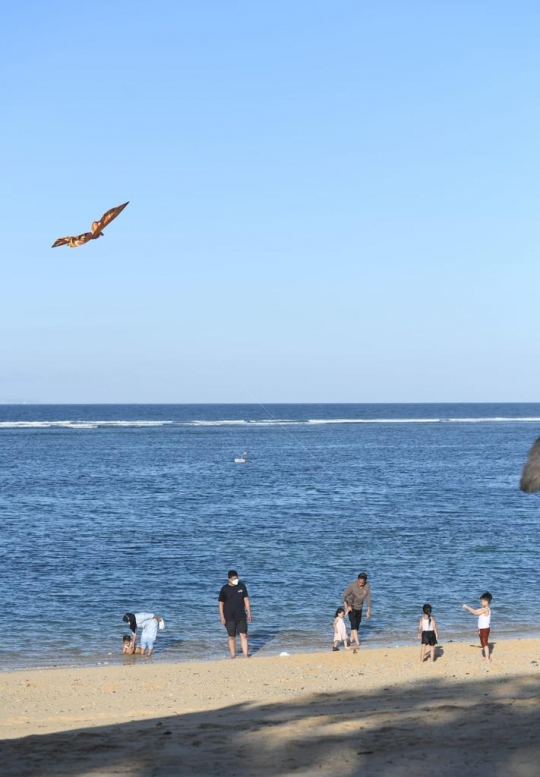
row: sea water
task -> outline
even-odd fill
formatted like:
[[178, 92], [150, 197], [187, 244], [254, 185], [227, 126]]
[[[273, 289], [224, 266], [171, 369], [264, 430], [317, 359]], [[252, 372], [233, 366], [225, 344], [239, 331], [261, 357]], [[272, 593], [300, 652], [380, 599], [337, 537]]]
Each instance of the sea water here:
[[[485, 588], [493, 593], [493, 637], [540, 634], [539, 524], [540, 495], [523, 495], [517, 487], [527, 451], [540, 430], [540, 404], [406, 405], [200, 405], [0, 406], [0, 583], [3, 601], [2, 668], [120, 661], [124, 612], [153, 611], [165, 617], [166, 629], [157, 638], [155, 660], [175, 661], [226, 656], [226, 634], [218, 619], [217, 595], [229, 568], [235, 568], [248, 587], [254, 617], [249, 636], [254, 655], [330, 649], [334, 613], [345, 585], [365, 570], [373, 591], [372, 619], [363, 621], [360, 634], [366, 646], [412, 644], [423, 602], [431, 602], [442, 640], [476, 639], [476, 620], [460, 608], [464, 601], [474, 606]], [[247, 464], [233, 462], [247, 449]]]

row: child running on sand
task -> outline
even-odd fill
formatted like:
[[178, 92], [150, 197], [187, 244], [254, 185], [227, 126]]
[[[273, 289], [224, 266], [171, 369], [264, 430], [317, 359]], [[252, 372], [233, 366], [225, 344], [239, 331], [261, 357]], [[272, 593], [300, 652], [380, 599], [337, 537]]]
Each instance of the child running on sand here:
[[480, 597], [481, 607], [477, 609], [474, 609], [465, 604], [462, 605], [463, 608], [472, 614], [478, 616], [478, 631], [483, 655], [486, 662], [491, 662], [490, 649], [488, 641], [490, 632], [491, 611], [490, 606], [493, 597], [490, 592], [486, 592]]
[[344, 618], [345, 616], [345, 611], [343, 607], [338, 607], [336, 611], [333, 626], [334, 630], [333, 651], [339, 651], [339, 642], [343, 641], [345, 649], [348, 649], [348, 641], [346, 627]]
[[418, 638], [421, 639], [421, 645], [420, 662], [423, 663], [425, 659], [426, 650], [429, 646], [431, 660], [433, 663], [435, 660], [435, 648], [438, 636], [436, 621], [432, 614], [432, 606], [427, 603], [423, 605], [423, 615], [420, 619], [418, 625]]

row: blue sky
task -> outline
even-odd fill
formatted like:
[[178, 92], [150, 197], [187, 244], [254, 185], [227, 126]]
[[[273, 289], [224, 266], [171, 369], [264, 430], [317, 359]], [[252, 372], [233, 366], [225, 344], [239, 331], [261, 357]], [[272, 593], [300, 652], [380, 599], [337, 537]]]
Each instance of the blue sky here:
[[[392, 1], [242, 0], [74, 2], [30, 0], [6, 8], [0, 38], [3, 119], [0, 123], [1, 214], [0, 402], [288, 402], [535, 401], [540, 383], [539, 320], [540, 4], [480, 0]], [[85, 231], [103, 211], [126, 200], [131, 203], [101, 239], [78, 249], [49, 247], [57, 236]]]

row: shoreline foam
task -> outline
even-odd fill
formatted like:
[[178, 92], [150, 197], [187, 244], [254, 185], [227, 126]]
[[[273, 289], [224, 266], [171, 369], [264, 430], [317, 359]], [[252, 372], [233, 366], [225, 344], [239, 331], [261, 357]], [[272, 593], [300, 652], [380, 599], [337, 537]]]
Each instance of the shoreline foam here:
[[[144, 657], [136, 656], [131, 659], [124, 656], [118, 651], [78, 657], [78, 660], [66, 658], [63, 654], [54, 656], [51, 652], [51, 661], [42, 663], [8, 664], [0, 668], [0, 677], [13, 672], [38, 671], [56, 671], [64, 669], [81, 669], [100, 668], [110, 666], [123, 666], [131, 660], [143, 664], [149, 663]], [[175, 666], [179, 665], [220, 661], [229, 657], [225, 638], [215, 640], [211, 654], [205, 656], [195, 655], [179, 655], [167, 650], [161, 651], [159, 643], [151, 660], [151, 664]], [[324, 655], [328, 652], [331, 639], [310, 649], [290, 648], [288, 645], [270, 650], [265, 646], [258, 648], [250, 643], [250, 657], [256, 660], [276, 658], [284, 651], [290, 656]], [[362, 640], [361, 651], [393, 650], [403, 648], [413, 648], [419, 644], [418, 640], [412, 637], [404, 639], [398, 633], [389, 635], [388, 640], [370, 639]], [[466, 634], [462, 633], [445, 635], [440, 645], [468, 644], [476, 640], [474, 628]], [[499, 643], [516, 641], [515, 629], [502, 632], [498, 625], [496, 633], [493, 637]], [[522, 632], [520, 640], [536, 640], [540, 643], [540, 630], [533, 628]], [[240, 649], [239, 642], [236, 648]]]

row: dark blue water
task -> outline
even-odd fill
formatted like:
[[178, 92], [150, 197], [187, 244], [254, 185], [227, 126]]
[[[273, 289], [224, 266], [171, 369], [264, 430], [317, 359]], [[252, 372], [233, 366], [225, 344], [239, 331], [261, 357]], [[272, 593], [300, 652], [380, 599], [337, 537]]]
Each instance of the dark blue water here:
[[[225, 656], [227, 639], [218, 618], [217, 595], [230, 567], [236, 568], [248, 585], [255, 617], [250, 636], [255, 654], [329, 648], [333, 615], [345, 585], [366, 570], [374, 593], [373, 617], [361, 629], [366, 645], [411, 643], [423, 602], [432, 602], [442, 640], [474, 637], [476, 620], [461, 610], [462, 601], [475, 604], [484, 588], [493, 592], [493, 631], [498, 636], [540, 632], [540, 581], [538, 577], [540, 496], [524, 496], [517, 487], [526, 452], [540, 430], [540, 405], [472, 405], [72, 406], [0, 406], [0, 577], [5, 625], [1, 646], [3, 667], [119, 660], [124, 611], [152, 610], [163, 615], [168, 626], [156, 643], [156, 661]], [[250, 453], [246, 466], [232, 461], [245, 449]]]

